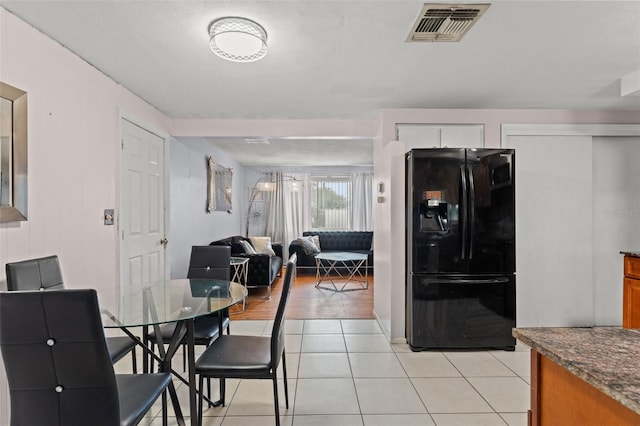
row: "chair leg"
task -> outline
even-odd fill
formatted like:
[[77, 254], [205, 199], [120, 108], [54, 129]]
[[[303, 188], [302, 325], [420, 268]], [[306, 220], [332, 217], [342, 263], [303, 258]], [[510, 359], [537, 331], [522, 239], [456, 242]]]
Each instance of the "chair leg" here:
[[272, 378], [273, 382], [274, 402], [275, 414], [276, 422], [276, 426], [280, 426], [279, 402], [278, 397], [278, 392], [277, 379], [275, 370], [274, 370]]
[[132, 364], [133, 374], [136, 374], [137, 372], [137, 361], [136, 348], [135, 345], [131, 352], [132, 356]]
[[184, 343], [183, 346], [183, 372], [186, 372], [187, 370], [186, 366], [187, 348], [186, 343]]
[[208, 406], [211, 407], [212, 407], [211, 398], [211, 378], [209, 377], [207, 377], [207, 394], [209, 399]]
[[223, 408], [225, 405], [225, 378], [221, 378], [219, 379], [220, 383], [219, 382], [220, 389], [220, 398]]
[[[151, 355], [149, 358], [149, 373], [153, 373], [154, 359]], [[152, 341], [150, 344], [150, 349], [151, 353], [154, 353], [155, 351], [155, 345]]]
[[163, 426], [168, 426], [167, 402], [167, 393], [166, 389], [165, 389], [162, 394], [162, 422]]
[[283, 372], [284, 380], [284, 384], [285, 398], [286, 408], [289, 409], [288, 398], [288, 384], [287, 380], [286, 359], [286, 355], [284, 351], [283, 350], [282, 358]]
[[197, 416], [198, 414], [198, 426], [202, 426], [203, 412], [203, 394], [202, 396], [204, 381], [204, 376], [200, 374], [199, 383], [199, 387], [200, 393], [199, 391], [198, 411]]

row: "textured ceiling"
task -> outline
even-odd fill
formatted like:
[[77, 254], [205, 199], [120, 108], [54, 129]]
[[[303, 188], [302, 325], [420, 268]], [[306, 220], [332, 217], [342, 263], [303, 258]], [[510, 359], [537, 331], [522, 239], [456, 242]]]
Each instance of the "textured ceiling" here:
[[[404, 42], [424, 2], [420, 1], [385, 0], [331, 1], [299, 0], [259, 1], [0, 1], [0, 5], [59, 42], [172, 118], [373, 119], [382, 108], [517, 108], [640, 109], [640, 96], [620, 96], [620, 78], [640, 69], [640, 1], [495, 1], [460, 43], [408, 43]], [[212, 20], [227, 15], [240, 15], [260, 22], [268, 32], [269, 53], [262, 60], [247, 64], [230, 63], [218, 58], [209, 50], [207, 27]]]

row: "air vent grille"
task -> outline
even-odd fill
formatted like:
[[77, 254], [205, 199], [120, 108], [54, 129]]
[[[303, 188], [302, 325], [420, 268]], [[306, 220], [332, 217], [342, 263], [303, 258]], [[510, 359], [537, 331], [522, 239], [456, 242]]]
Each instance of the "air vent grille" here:
[[432, 42], [456, 42], [461, 40], [462, 38], [488, 8], [491, 4], [425, 4], [408, 36], [406, 41], [411, 42], [425, 41]]

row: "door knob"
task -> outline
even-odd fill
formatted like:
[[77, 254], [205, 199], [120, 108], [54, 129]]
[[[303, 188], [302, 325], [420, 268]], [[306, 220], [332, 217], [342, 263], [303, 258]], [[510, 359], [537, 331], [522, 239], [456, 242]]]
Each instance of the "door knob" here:
[[160, 241], [161, 244], [166, 247], [166, 246], [168, 243], [168, 239], [166, 238], [162, 238]]

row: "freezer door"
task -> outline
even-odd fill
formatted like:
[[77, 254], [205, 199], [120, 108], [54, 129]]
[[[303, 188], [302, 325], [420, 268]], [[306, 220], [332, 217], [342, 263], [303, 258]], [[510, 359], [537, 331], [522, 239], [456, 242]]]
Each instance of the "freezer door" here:
[[514, 150], [502, 149], [467, 150], [467, 170], [469, 193], [469, 227], [468, 272], [472, 274], [509, 274], [515, 272], [515, 187], [514, 182], [515, 172], [515, 157]]
[[463, 241], [466, 223], [462, 219], [466, 201], [464, 189], [467, 181], [463, 179], [465, 171], [465, 149], [419, 149], [410, 151], [407, 157], [407, 271], [417, 273], [435, 273], [439, 272], [456, 273], [465, 272], [466, 262]]
[[514, 350], [515, 340], [510, 333], [515, 325], [515, 276], [452, 277], [434, 276], [414, 276], [411, 285], [411, 298], [408, 302], [407, 311], [407, 339], [413, 351], [429, 349], [446, 348], [477, 349], [484, 348], [499, 348]]

